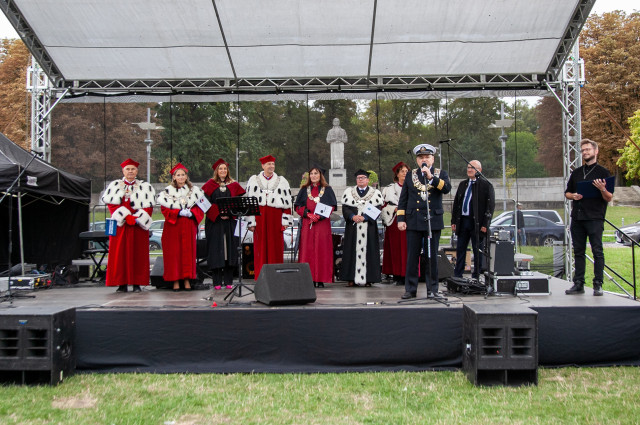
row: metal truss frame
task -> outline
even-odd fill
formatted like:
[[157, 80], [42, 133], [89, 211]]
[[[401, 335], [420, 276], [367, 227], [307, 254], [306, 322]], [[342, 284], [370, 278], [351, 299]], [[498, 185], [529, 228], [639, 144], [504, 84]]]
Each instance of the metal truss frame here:
[[51, 110], [52, 93], [48, 77], [43, 71], [34, 57], [32, 57], [32, 65], [28, 68], [27, 75], [27, 91], [31, 93], [31, 151], [47, 162], [51, 162], [51, 122], [49, 114]]
[[341, 92], [350, 93], [368, 91], [416, 91], [445, 90], [539, 89], [543, 87], [544, 75], [533, 74], [529, 75], [519, 74], [478, 74], [474, 75], [444, 76], [417, 76], [367, 77], [348, 78], [344, 77], [322, 78], [290, 78], [226, 79], [174, 80], [118, 80], [102, 81], [98, 80], [82, 81], [75, 81], [70, 84], [64, 83], [54, 89], [59, 90], [69, 90], [71, 95], [101, 94], [105, 95], [122, 94], [222, 94], [229, 93], [238, 94], [247, 93], [264, 94]]
[[[584, 72], [584, 63], [579, 57], [579, 44], [577, 40], [572, 49], [571, 55], [564, 64], [561, 84], [563, 113], [562, 114], [563, 170], [564, 181], [567, 182], [573, 170], [581, 166], [582, 162], [580, 142], [582, 138], [581, 129], [580, 87], [585, 83]], [[567, 280], [572, 281], [575, 270], [575, 265], [573, 260], [571, 235], [569, 229], [571, 210], [571, 201], [564, 198], [564, 219], [566, 224], [565, 239], [566, 252], [565, 259], [565, 268], [567, 276]]]

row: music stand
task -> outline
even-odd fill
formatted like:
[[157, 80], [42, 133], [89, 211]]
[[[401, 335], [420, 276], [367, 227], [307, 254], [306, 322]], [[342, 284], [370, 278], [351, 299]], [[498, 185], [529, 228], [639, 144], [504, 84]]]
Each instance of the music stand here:
[[[261, 216], [257, 197], [227, 197], [215, 200], [219, 210], [219, 215], [236, 216], [240, 220], [245, 216]], [[254, 290], [247, 286], [255, 284], [244, 284], [242, 280], [243, 263], [242, 258], [242, 243], [238, 243], [238, 281], [224, 298], [224, 300], [229, 299], [230, 304], [235, 296], [242, 297], [254, 292]], [[243, 294], [242, 291], [243, 287], [250, 292]]]

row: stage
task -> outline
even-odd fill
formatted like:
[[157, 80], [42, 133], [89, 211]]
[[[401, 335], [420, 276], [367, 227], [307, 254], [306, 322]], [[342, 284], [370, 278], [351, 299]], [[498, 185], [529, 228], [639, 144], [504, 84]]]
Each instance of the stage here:
[[568, 282], [553, 278], [550, 283], [551, 295], [518, 295], [482, 296], [450, 295], [442, 284], [441, 289], [449, 300], [449, 306], [427, 299], [424, 283], [420, 284], [417, 300], [399, 301], [405, 288], [388, 284], [377, 284], [371, 287], [347, 287], [344, 281], [316, 289], [317, 302], [305, 305], [270, 307], [256, 302], [253, 295], [233, 298], [231, 304], [224, 300], [229, 290], [200, 290], [175, 292], [150, 286], [137, 293], [115, 294], [115, 289], [90, 282], [33, 291], [13, 291], [36, 296], [34, 298], [17, 298], [0, 303], [0, 315], [19, 313], [20, 309], [76, 308], [76, 328], [75, 347], [78, 372], [226, 373], [249, 372], [299, 373], [457, 369], [462, 366], [462, 339], [463, 305], [491, 304], [497, 308], [522, 304], [538, 312], [538, 357], [540, 366], [557, 367], [573, 365], [587, 366], [640, 365], [640, 303], [618, 294], [607, 293], [602, 297], [594, 297], [588, 287], [584, 295], [566, 296], [563, 291], [571, 286]]

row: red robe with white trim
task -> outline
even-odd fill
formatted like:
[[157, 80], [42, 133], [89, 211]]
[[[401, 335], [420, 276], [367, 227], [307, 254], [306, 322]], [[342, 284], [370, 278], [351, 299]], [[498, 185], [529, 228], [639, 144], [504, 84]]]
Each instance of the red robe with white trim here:
[[[107, 265], [106, 286], [135, 285], [148, 285], [150, 274], [149, 247], [149, 228], [155, 200], [155, 192], [149, 184], [137, 180], [134, 188], [129, 197], [125, 196], [123, 180], [116, 180], [109, 185], [103, 195], [103, 200], [107, 205], [113, 218], [118, 224], [116, 235], [109, 238], [109, 252]], [[135, 224], [127, 224], [126, 216], [132, 216], [139, 221]]]
[[262, 173], [251, 177], [247, 184], [247, 196], [257, 196], [261, 215], [248, 217], [248, 226], [255, 226], [253, 237], [254, 247], [254, 277], [257, 281], [263, 264], [275, 264], [283, 262], [284, 252], [283, 226], [290, 226], [294, 223], [291, 211], [292, 204], [289, 184], [285, 178], [274, 173], [268, 181]]
[[[165, 218], [165, 222], [162, 235], [162, 239], [164, 270], [163, 277], [165, 281], [175, 281], [185, 279], [193, 279], [197, 278], [196, 267], [196, 254], [198, 225], [204, 217], [204, 213], [195, 202], [203, 195], [202, 191], [194, 186], [190, 194], [187, 186], [176, 190], [173, 186], [168, 186], [158, 197], [158, 202], [161, 206], [161, 212]], [[179, 213], [183, 206], [191, 211], [192, 217], [179, 216]], [[186, 203], [182, 206], [179, 199], [182, 195], [185, 199]]]
[[386, 227], [383, 249], [382, 273], [388, 275], [401, 276], [405, 276], [407, 259], [407, 232], [398, 230], [396, 211], [402, 186], [396, 181], [383, 189], [383, 196], [385, 203], [381, 214], [383, 223]]

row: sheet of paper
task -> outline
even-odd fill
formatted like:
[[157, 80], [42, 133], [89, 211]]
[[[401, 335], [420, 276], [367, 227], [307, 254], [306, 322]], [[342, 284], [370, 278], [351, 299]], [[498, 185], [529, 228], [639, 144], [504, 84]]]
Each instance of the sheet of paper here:
[[381, 212], [382, 211], [375, 207], [370, 203], [367, 203], [363, 211], [363, 214], [375, 220], [377, 219]]
[[197, 204], [202, 211], [206, 213], [211, 206], [211, 204], [205, 196], [203, 196], [197, 200]]
[[329, 218], [331, 214], [332, 208], [331, 206], [318, 202], [316, 206], [314, 213], [318, 215], [322, 216], [326, 218]]

